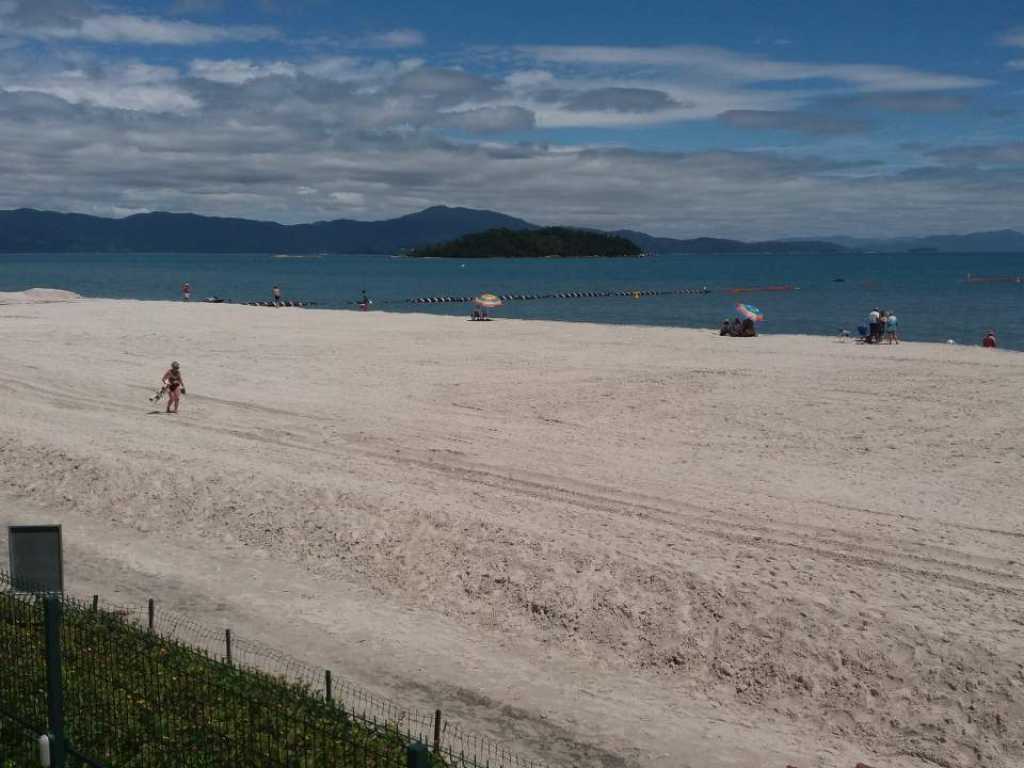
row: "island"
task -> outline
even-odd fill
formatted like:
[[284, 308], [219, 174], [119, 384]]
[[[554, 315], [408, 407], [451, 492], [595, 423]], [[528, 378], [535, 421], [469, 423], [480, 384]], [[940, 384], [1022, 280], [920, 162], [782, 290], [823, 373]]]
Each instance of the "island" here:
[[414, 258], [537, 258], [638, 257], [643, 255], [641, 249], [630, 240], [620, 236], [584, 230], [561, 227], [548, 227], [528, 230], [517, 230], [498, 228], [463, 236], [453, 240], [413, 249], [407, 255]]

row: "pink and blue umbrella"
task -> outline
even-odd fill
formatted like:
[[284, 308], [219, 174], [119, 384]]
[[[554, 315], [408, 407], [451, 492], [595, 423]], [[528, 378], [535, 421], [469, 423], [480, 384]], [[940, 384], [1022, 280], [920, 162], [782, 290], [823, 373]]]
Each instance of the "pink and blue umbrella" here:
[[752, 304], [738, 303], [736, 306], [736, 310], [744, 317], [756, 321], [764, 321], [764, 316], [761, 310]]

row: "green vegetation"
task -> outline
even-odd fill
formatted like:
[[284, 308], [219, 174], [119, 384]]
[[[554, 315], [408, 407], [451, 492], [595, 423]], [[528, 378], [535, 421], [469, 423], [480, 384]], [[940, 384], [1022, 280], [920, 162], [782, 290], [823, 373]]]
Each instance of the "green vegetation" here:
[[[376, 727], [354, 718], [307, 687], [208, 658], [201, 652], [142, 629], [116, 615], [66, 603], [61, 634], [66, 737], [74, 751], [110, 768], [140, 765], [155, 768], [213, 768], [217, 766], [358, 766], [362, 768], [404, 767], [409, 739], [383, 724]], [[42, 602], [0, 592], [0, 766], [32, 764], [34, 734], [46, 731], [45, 647]], [[79, 766], [79, 760], [69, 757], [68, 766]]]
[[642, 251], [631, 241], [619, 236], [562, 227], [550, 227], [528, 230], [492, 229], [484, 232], [467, 235], [448, 242], [415, 249], [409, 255], [413, 257], [456, 258], [464, 259], [481, 258], [603, 257], [640, 256]]

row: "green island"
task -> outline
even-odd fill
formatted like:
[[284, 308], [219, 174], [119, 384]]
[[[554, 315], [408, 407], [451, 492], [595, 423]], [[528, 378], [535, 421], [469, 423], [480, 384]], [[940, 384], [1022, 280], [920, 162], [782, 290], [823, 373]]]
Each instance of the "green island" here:
[[409, 257], [430, 258], [565, 258], [642, 256], [642, 250], [630, 240], [619, 236], [563, 227], [548, 227], [528, 230], [515, 230], [500, 228], [463, 236], [447, 242], [416, 248], [409, 253]]

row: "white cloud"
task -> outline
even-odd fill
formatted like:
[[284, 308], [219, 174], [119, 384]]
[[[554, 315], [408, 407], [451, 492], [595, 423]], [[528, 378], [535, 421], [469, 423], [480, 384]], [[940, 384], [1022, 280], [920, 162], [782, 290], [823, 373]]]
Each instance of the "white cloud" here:
[[1016, 70], [1024, 70], [1024, 59], [1018, 59], [1014, 60], [1011, 60], [1007, 62], [1006, 66], [1011, 69]]
[[399, 48], [419, 47], [425, 44], [426, 40], [422, 32], [408, 28], [396, 29], [368, 38], [366, 42], [366, 47]]
[[362, 207], [365, 203], [365, 197], [362, 193], [346, 191], [347, 192], [336, 192], [330, 193], [329, 198], [333, 201], [344, 206]]
[[531, 69], [533, 70], [517, 71], [513, 72], [505, 76], [504, 80], [507, 85], [514, 89], [523, 89], [541, 86], [549, 86], [555, 82], [555, 76], [550, 72], [543, 70]]
[[517, 50], [541, 62], [580, 65], [657, 67], [681, 77], [705, 79], [727, 83], [769, 83], [773, 82], [831, 80], [865, 90], [876, 91], [916, 91], [973, 88], [987, 85], [988, 81], [977, 78], [929, 72], [894, 66], [866, 64], [819, 64], [783, 61], [744, 55], [714, 47], [684, 46], [649, 48], [604, 46], [524, 46]]
[[1002, 35], [998, 38], [998, 42], [1003, 45], [1011, 47], [1020, 47], [1024, 48], [1024, 29], [1015, 29]]
[[259, 64], [247, 59], [225, 60], [218, 60], [196, 59], [189, 64], [189, 71], [192, 76], [215, 82], [237, 84], [264, 77], [277, 76], [295, 77], [299, 69], [289, 62], [277, 61]]
[[0, 6], [0, 33], [11, 36], [47, 40], [77, 40], [100, 43], [123, 43], [171, 45], [193, 45], [227, 41], [257, 41], [276, 37], [278, 33], [273, 28], [258, 26], [217, 26], [181, 20], [171, 20], [120, 13], [101, 12], [98, 7], [79, 0], [49, 0], [41, 4], [36, 0], [5, 0]]
[[78, 27], [40, 28], [39, 36], [66, 39], [79, 39], [107, 43], [123, 42], [147, 44], [192, 45], [233, 40], [240, 41], [255, 41], [275, 37], [277, 33], [272, 28], [247, 26], [237, 27], [221, 27], [186, 21], [170, 21], [126, 15], [114, 15], [104, 14], [82, 20]]
[[71, 104], [84, 104], [107, 108], [154, 112], [187, 112], [197, 108], [200, 102], [178, 83], [180, 73], [172, 67], [154, 66], [138, 62], [128, 62], [112, 68], [73, 68], [50, 72], [8, 77], [3, 89], [10, 92], [34, 92], [57, 97]]
[[521, 107], [513, 106], [500, 106], [496, 107], [486, 107], [443, 113], [437, 124], [445, 127], [454, 128], [476, 134], [498, 133], [510, 131], [523, 131], [531, 129], [535, 126], [535, 117], [533, 113]]

